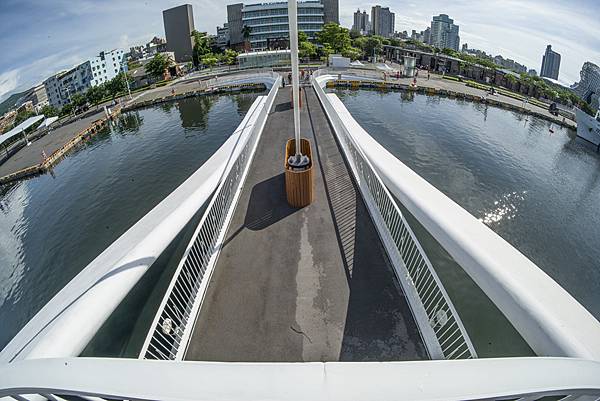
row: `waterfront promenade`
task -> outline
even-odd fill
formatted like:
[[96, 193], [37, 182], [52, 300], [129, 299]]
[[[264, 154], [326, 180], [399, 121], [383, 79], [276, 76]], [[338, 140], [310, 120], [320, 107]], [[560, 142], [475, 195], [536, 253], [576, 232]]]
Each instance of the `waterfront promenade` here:
[[[521, 111], [537, 115], [545, 119], [568, 127], [574, 129], [578, 128], [576, 122], [567, 118], [552, 115], [548, 110], [547, 107], [543, 108], [531, 103], [525, 103], [521, 100], [498, 93], [491, 95], [484, 90], [468, 86], [463, 82], [445, 79], [440, 74], [431, 74], [429, 79], [427, 79], [427, 70], [419, 70], [419, 75], [417, 78], [417, 88], [431, 89], [452, 92], [484, 98], [515, 108], [521, 109]], [[404, 78], [396, 79], [395, 77], [388, 75], [387, 82], [392, 83], [396, 83], [407, 86], [413, 84], [413, 78]], [[371, 70], [367, 76], [371, 76], [375, 79], [382, 80], [384, 75], [381, 71]], [[360, 74], [355, 70], [348, 71], [353, 74]], [[391, 64], [395, 68], [399, 68], [399, 65]]]
[[[50, 131], [29, 145], [22, 148], [0, 165], [0, 183], [13, 181], [41, 171], [43, 160], [42, 152], [49, 156], [58, 151], [91, 126], [95, 121], [106, 118], [102, 106], [111, 106], [111, 102], [106, 102], [100, 105], [95, 106], [82, 118], [76, 119]], [[209, 87], [209, 79], [195, 80], [177, 80], [165, 86], [150, 89], [133, 95], [130, 100], [127, 95], [117, 99], [118, 103], [123, 106], [125, 110], [164, 100], [174, 99], [206, 91]], [[31, 171], [21, 176], [19, 172]], [[16, 174], [20, 175], [15, 178], [8, 178]]]
[[365, 205], [344, 161], [326, 117], [313, 89], [305, 88], [301, 115], [301, 134], [310, 140], [313, 148], [314, 202], [303, 209], [291, 208], [285, 201], [283, 159], [286, 140], [294, 136], [290, 103], [290, 87], [280, 90], [267, 121], [218, 260], [199, 314], [185, 359], [191, 360], [216, 361], [281, 361], [294, 362], [327, 361], [407, 360], [426, 359], [427, 354], [409, 307]]

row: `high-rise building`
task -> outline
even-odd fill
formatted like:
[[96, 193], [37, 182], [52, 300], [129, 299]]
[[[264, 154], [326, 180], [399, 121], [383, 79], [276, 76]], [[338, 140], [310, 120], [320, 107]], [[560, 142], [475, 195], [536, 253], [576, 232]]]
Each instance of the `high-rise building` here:
[[598, 109], [600, 100], [600, 66], [590, 62], [585, 62], [580, 73], [581, 80], [575, 84], [574, 89], [578, 96], [580, 97], [594, 108]]
[[375, 35], [379, 35], [385, 37], [392, 37], [395, 31], [395, 14], [387, 7], [382, 7], [378, 5], [372, 7], [371, 12], [371, 23], [372, 31]]
[[323, 5], [324, 17], [324, 24], [332, 22], [338, 24], [339, 24], [339, 0], [321, 0]]
[[559, 53], [553, 51], [550, 44], [548, 45], [542, 59], [542, 64], [540, 72], [540, 77], [545, 77], [553, 79], [558, 80], [559, 72], [561, 57]]
[[243, 28], [242, 15], [243, 3], [237, 3], [233, 4], [227, 5], [227, 15], [229, 34], [230, 47], [240, 48], [244, 40], [242, 32]]
[[445, 14], [441, 14], [438, 16], [434, 16], [431, 23], [430, 36], [429, 44], [440, 49], [447, 48], [457, 51], [459, 50], [460, 43], [459, 32], [459, 26], [454, 24], [454, 21]]
[[361, 33], [362, 34], [368, 34], [371, 30], [371, 25], [369, 19], [369, 14], [365, 11], [361, 12], [359, 8], [354, 14], [354, 21], [352, 29]]
[[[288, 47], [289, 38], [288, 9], [287, 2], [273, 2], [275, 3], [244, 4], [240, 3], [228, 7], [228, 18], [230, 41], [233, 46], [246, 42], [245, 33], [252, 50], [280, 49]], [[310, 40], [314, 40], [317, 32], [321, 31], [325, 22], [325, 2], [321, 0], [298, 1], [298, 29], [306, 34]]]
[[431, 40], [431, 31], [430, 26], [423, 31], [423, 42], [427, 44], [430, 44]]
[[217, 31], [216, 46], [222, 49], [226, 48], [229, 44], [230, 40], [228, 23], [224, 23], [223, 27], [217, 27]]
[[193, 43], [192, 32], [194, 29], [194, 23], [192, 6], [189, 4], [186, 4], [169, 9], [163, 11], [163, 19], [166, 39], [167, 41], [167, 51], [175, 53], [175, 62], [184, 62], [192, 60], [193, 50]]

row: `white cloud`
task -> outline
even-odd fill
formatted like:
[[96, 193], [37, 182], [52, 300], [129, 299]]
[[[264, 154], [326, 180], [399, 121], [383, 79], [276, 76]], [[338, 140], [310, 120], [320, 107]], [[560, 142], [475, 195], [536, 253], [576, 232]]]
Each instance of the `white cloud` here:
[[14, 69], [0, 74], [0, 100], [4, 100], [5, 97], [9, 97], [7, 95], [17, 87], [18, 83], [19, 75], [19, 69]]

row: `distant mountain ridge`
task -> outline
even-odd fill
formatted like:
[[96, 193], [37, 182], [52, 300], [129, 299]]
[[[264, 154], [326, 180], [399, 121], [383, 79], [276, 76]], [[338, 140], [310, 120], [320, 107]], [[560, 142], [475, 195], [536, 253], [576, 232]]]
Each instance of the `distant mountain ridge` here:
[[0, 103], [0, 116], [2, 115], [14, 107], [17, 102], [31, 90], [29, 89], [24, 91], [16, 93], [13, 94], [6, 99]]

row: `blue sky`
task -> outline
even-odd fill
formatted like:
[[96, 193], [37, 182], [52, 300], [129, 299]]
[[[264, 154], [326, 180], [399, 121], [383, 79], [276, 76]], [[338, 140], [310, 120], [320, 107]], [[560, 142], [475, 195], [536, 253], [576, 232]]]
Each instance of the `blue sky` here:
[[[0, 46], [2, 57], [0, 61], [0, 100], [12, 93], [29, 88], [54, 73], [77, 64], [105, 49], [120, 48], [128, 49], [132, 45], [145, 43], [155, 35], [164, 36], [161, 10], [183, 3], [181, 1], [121, 0], [0, 0]], [[600, 64], [600, 0], [559, 1], [555, 0], [490, 0], [468, 1], [464, 0], [406, 1], [393, 0], [368, 3], [358, 0], [340, 0], [340, 16], [342, 25], [351, 27], [353, 13], [358, 7], [369, 10], [372, 5], [379, 4], [390, 7], [396, 14], [396, 30], [425, 29], [434, 14], [447, 13], [460, 25], [461, 43], [467, 42], [470, 47], [509, 57], [539, 71], [543, 51], [548, 43], [563, 56], [559, 80], [570, 84], [579, 79], [579, 71], [585, 60]], [[200, 0], [188, 2], [193, 5], [196, 29], [215, 33], [216, 27], [226, 21], [226, 0]]]

